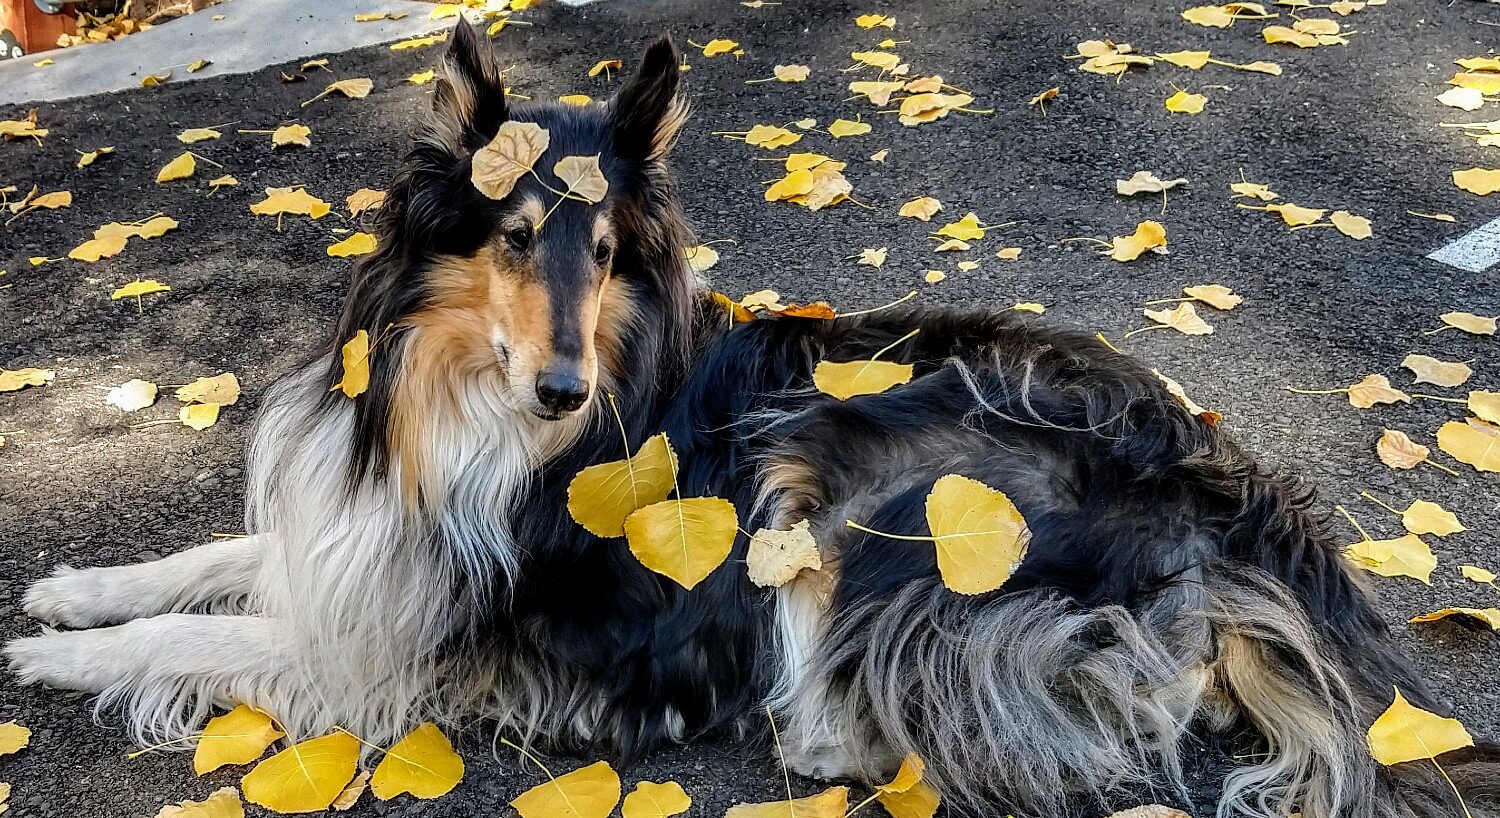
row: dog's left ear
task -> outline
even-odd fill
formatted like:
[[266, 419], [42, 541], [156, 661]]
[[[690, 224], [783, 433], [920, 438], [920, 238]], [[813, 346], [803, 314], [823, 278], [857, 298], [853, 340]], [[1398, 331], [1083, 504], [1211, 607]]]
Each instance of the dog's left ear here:
[[624, 159], [643, 162], [659, 160], [669, 151], [688, 114], [687, 102], [679, 93], [681, 55], [668, 36], [664, 35], [649, 46], [636, 73], [626, 83], [611, 104], [616, 152]]
[[453, 148], [470, 153], [492, 140], [507, 115], [503, 72], [490, 42], [478, 26], [460, 19], [453, 29], [450, 44], [443, 60], [442, 73], [433, 95], [433, 110], [438, 126], [446, 132]]

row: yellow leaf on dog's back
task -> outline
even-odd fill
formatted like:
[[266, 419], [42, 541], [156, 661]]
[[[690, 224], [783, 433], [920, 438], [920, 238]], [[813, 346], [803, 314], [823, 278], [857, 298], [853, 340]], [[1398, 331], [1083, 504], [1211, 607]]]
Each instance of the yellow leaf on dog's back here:
[[624, 530], [630, 550], [644, 566], [673, 580], [686, 589], [692, 589], [722, 564], [730, 554], [737, 532], [738, 520], [735, 507], [726, 500], [715, 496], [661, 501], [635, 511], [624, 520]]
[[1007, 580], [1025, 556], [1030, 537], [1025, 519], [1006, 495], [976, 480], [950, 473], [938, 479], [926, 500], [926, 518], [937, 547], [938, 568], [945, 586], [956, 592], [970, 595], [996, 590]]
[[913, 374], [912, 364], [875, 360], [852, 361], [836, 363], [824, 360], [818, 363], [814, 369], [813, 382], [818, 390], [841, 400], [846, 400], [852, 397], [881, 393], [895, 386], [909, 383]]

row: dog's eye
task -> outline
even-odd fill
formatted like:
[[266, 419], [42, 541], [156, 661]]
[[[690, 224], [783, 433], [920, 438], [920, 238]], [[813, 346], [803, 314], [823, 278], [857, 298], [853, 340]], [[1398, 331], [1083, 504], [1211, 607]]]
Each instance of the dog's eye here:
[[532, 240], [532, 231], [530, 227], [509, 230], [504, 234], [504, 238], [509, 247], [515, 252], [520, 253], [524, 253], [529, 247]]
[[612, 255], [613, 249], [608, 243], [602, 242], [595, 248], [594, 258], [596, 265], [603, 267], [608, 264]]

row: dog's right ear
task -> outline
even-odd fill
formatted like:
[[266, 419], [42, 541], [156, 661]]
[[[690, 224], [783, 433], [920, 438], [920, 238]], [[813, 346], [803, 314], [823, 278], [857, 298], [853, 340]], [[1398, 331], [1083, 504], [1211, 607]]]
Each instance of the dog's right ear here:
[[466, 153], [476, 150], [491, 140], [507, 116], [503, 72], [491, 44], [478, 27], [460, 18], [454, 28], [433, 97], [433, 110], [437, 125], [455, 150]]

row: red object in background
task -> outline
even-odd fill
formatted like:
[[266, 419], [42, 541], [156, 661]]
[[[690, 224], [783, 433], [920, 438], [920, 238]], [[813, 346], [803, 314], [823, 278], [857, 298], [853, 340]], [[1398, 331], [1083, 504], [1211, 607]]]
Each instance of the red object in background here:
[[56, 48], [58, 39], [61, 35], [74, 33], [76, 16], [71, 5], [65, 5], [59, 13], [45, 13], [35, 0], [0, 0], [0, 59], [12, 59]]

